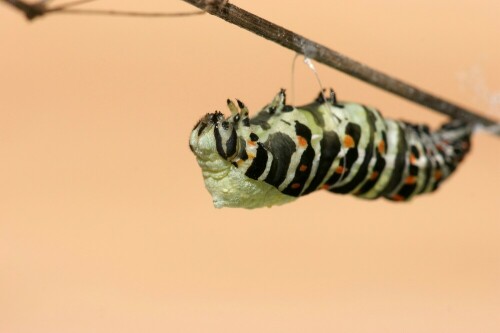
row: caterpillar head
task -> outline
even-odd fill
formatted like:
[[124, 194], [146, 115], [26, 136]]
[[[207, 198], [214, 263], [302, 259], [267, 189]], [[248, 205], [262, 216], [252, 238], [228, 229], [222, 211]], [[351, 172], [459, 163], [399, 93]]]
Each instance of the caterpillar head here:
[[210, 113], [204, 116], [195, 126], [190, 136], [189, 144], [190, 148], [196, 156], [199, 165], [200, 165], [206, 186], [212, 196], [214, 204], [217, 208], [226, 206], [235, 207], [241, 206], [241, 202], [245, 201], [243, 190], [247, 177], [231, 164], [236, 156], [241, 146], [240, 139], [243, 131], [241, 127], [249, 127], [248, 112], [240, 101], [242, 112], [238, 112], [235, 104], [228, 100], [228, 105], [232, 114], [226, 119], [221, 112]]
[[195, 155], [202, 171], [206, 187], [212, 196], [215, 208], [234, 207], [253, 208], [283, 203], [291, 201], [294, 197], [285, 196], [274, 187], [264, 182], [255, 180], [246, 176], [244, 170], [237, 165], [250, 157], [246, 152], [246, 141], [251, 138], [250, 122], [248, 116], [248, 109], [238, 100], [239, 111], [234, 103], [228, 99], [228, 106], [232, 115], [226, 118], [219, 112], [207, 114], [197, 123], [191, 133], [189, 145]]
[[222, 158], [229, 162], [233, 161], [241, 147], [240, 136], [247, 132], [243, 127], [249, 128], [250, 125], [248, 115], [248, 111], [244, 105], [239, 100], [238, 102], [242, 112], [238, 112], [238, 110], [232, 101], [228, 100], [228, 106], [232, 113], [230, 117], [225, 118], [221, 112], [210, 113], [205, 115], [195, 126], [190, 137], [190, 147], [197, 157], [204, 160], [213, 159], [216, 152]]
[[[250, 127], [249, 112], [246, 106], [239, 100], [237, 100], [238, 107], [228, 98], [227, 105], [232, 114], [226, 119], [221, 112], [217, 111], [213, 113], [206, 114], [195, 126], [191, 134], [190, 141], [190, 147], [197, 157], [203, 159], [211, 159], [213, 154], [216, 152], [224, 159], [230, 162], [237, 162], [239, 153], [243, 153], [245, 148], [245, 142], [250, 136]], [[270, 104], [265, 107], [266, 112], [273, 114], [280, 111], [287, 106], [285, 104], [286, 97], [285, 90], [281, 89]]]

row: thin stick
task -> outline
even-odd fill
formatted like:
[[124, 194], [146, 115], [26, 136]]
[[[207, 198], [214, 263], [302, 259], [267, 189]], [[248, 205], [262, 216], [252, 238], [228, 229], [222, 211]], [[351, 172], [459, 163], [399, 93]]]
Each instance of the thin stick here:
[[[81, 5], [92, 2], [97, 1], [95, 0], [76, 0], [74, 1], [69, 2], [56, 6], [54, 6], [49, 9], [46, 10], [52, 12], [56, 11], [65, 10], [69, 8]], [[45, 3], [47, 2], [46, 0]]]
[[25, 1], [17, 0], [1, 0], [4, 2], [16, 8], [22, 12], [23, 12], [26, 17], [28, 20], [32, 20], [37, 17], [42, 16], [45, 14], [45, 9], [46, 11], [45, 5], [43, 2], [32, 4], [26, 3]]
[[279, 44], [287, 48], [354, 77], [411, 101], [452, 117], [462, 119], [470, 122], [479, 123], [487, 126], [496, 124], [496, 122], [475, 112], [447, 101], [434, 95], [374, 69], [293, 32], [257, 16], [229, 3], [225, 0], [183, 0], [211, 14], [219, 17], [229, 22]]
[[204, 11], [188, 12], [172, 13], [150, 12], [142, 12], [124, 11], [110, 10], [88, 9], [68, 9], [63, 8], [56, 10], [50, 10], [50, 12], [61, 14], [69, 14], [92, 15], [119, 16], [140, 17], [152, 18], [171, 17], [180, 17], [197, 15], [204, 14]]
[[24, 13], [24, 14], [29, 21], [41, 16], [54, 13], [65, 14], [94, 15], [120, 16], [137, 17], [145, 17], [149, 18], [156, 17], [183, 17], [204, 14], [204, 11], [174, 13], [152, 12], [121, 11], [115, 10], [86, 9], [72, 8], [87, 3], [95, 1], [96, 0], [78, 0], [57, 6], [50, 7], [46, 6], [48, 1], [41, 1], [33, 4], [27, 3], [21, 0], [0, 0], [14, 7]]
[[153, 12], [143, 12], [127, 11], [113, 10], [93, 9], [89, 9], [71, 8], [76, 6], [95, 1], [96, 0], [77, 0], [47, 9], [47, 12], [56, 13], [68, 14], [91, 15], [119, 16], [148, 17], [146, 18], [157, 17], [179, 17], [197, 15], [204, 14], [204, 11], [186, 12], [173, 13]]

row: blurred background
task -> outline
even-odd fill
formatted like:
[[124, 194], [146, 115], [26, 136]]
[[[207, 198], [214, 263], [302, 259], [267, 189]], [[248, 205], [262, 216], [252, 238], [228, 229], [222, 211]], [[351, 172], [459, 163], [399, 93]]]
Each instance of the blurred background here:
[[[293, 52], [207, 14], [189, 17], [152, 19], [54, 14], [29, 22], [5, 4], [0, 5], [0, 333], [53, 332], [494, 332], [500, 331], [500, 139], [483, 133], [474, 136], [472, 153], [439, 191], [400, 205], [382, 200], [372, 202], [324, 192], [315, 193], [284, 206], [258, 210], [214, 209], [188, 142], [189, 132], [200, 117], [217, 109], [226, 113], [226, 98], [241, 98], [255, 114], [281, 87], [290, 89]], [[342, 1], [234, 1], [234, 4], [376, 68], [495, 119], [500, 120], [500, 2], [496, 0]], [[361, 102], [379, 108], [385, 116], [438, 126], [445, 117], [388, 94], [317, 63], [323, 85], [334, 87], [340, 99]], [[181, 1], [104, 0], [89, 4], [85, 8], [174, 12], [191, 11], [195, 8]], [[312, 72], [298, 59], [295, 76], [294, 104], [309, 103], [319, 90]]]

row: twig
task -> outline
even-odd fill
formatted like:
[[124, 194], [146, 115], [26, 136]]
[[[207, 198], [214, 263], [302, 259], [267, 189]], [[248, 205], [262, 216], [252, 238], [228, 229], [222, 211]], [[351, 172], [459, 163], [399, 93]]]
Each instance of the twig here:
[[174, 13], [152, 12], [144, 12], [126, 11], [112, 10], [90, 9], [81, 9], [79, 8], [75, 9], [71, 8], [82, 4], [95, 1], [96, 0], [77, 0], [65, 4], [53, 7], [47, 10], [47, 12], [56, 13], [69, 14], [92, 15], [120, 16], [147, 17], [149, 18], [154, 17], [177, 17], [197, 15], [204, 14], [204, 11], [186, 12]]
[[45, 4], [42, 2], [33, 4], [29, 4], [24, 1], [18, 0], [1, 0], [4, 2], [16, 8], [22, 12], [23, 12], [26, 17], [28, 20], [32, 20], [37, 17], [42, 16], [45, 14], [46, 10]]
[[50, 10], [50, 12], [64, 14], [70, 14], [93, 15], [120, 16], [143, 17], [150, 18], [173, 17], [177, 17], [190, 16], [204, 14], [204, 11], [189, 12], [171, 13], [149, 12], [142, 12], [122, 11], [110, 10], [88, 9], [58, 9], [56, 10]]
[[279, 44], [287, 48], [354, 77], [411, 101], [452, 117], [462, 119], [470, 122], [479, 123], [487, 126], [496, 124], [496, 122], [458, 105], [454, 104], [374, 69], [293, 32], [257, 16], [229, 3], [225, 0], [183, 0], [211, 14], [219, 17], [229, 22]]
[[53, 13], [66, 14], [95, 15], [121, 16], [138, 17], [146, 17], [150, 18], [155, 17], [180, 17], [204, 14], [204, 11], [174, 13], [152, 12], [121, 11], [113, 10], [87, 9], [74, 9], [74, 7], [91, 2], [96, 0], [78, 0], [57, 6], [50, 7], [46, 6], [48, 1], [42, 1], [32, 4], [27, 3], [21, 0], [0, 0], [14, 7], [24, 13], [24, 14], [28, 20], [32, 20], [38, 17]]
[[[74, 0], [76, 1], [67, 2], [63, 4], [56, 6], [54, 6], [47, 10], [48, 11], [52, 12], [56, 11], [65, 10], [69, 8], [81, 5], [92, 2], [97, 1], [95, 0]], [[45, 0], [45, 3], [47, 3], [47, 0]]]

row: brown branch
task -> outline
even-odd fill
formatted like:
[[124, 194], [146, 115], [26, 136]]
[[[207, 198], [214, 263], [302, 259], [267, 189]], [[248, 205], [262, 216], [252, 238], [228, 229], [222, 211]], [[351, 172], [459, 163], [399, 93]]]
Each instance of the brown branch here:
[[379, 88], [395, 94], [401, 97], [449, 116], [488, 126], [496, 124], [493, 120], [450, 102], [402, 81], [381, 72], [306, 38], [231, 4], [226, 0], [183, 0], [209, 13], [276, 43], [305, 56], [357, 78]]
[[[402, 81], [385, 74], [293, 32], [261, 18], [240, 8], [228, 3], [228, 0], [183, 0], [203, 10], [279, 44], [298, 53], [334, 68], [384, 90], [391, 92], [403, 98], [452, 117], [488, 126], [498, 124], [493, 120], [450, 102]], [[22, 12], [30, 20], [51, 13], [86, 14], [133, 16], [152, 17], [164, 17], [196, 15], [204, 12], [178, 13], [145, 13], [125, 11], [83, 9], [68, 9], [94, 0], [78, 0], [62, 5], [50, 8], [45, 5], [50, 1], [41, 1], [32, 5], [21, 0], [0, 0]]]

